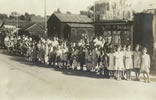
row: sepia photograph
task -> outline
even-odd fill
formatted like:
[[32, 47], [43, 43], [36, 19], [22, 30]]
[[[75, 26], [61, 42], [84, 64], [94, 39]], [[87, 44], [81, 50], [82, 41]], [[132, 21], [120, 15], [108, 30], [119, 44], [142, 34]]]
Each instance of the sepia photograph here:
[[0, 0], [0, 100], [156, 100], [156, 0]]

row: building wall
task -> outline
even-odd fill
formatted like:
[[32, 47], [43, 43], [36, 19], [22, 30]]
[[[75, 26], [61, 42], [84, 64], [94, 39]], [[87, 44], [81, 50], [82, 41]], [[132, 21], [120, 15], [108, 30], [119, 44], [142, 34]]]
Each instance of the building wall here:
[[156, 13], [153, 17], [153, 35], [154, 39], [153, 48], [154, 46], [153, 51], [153, 59], [152, 57], [153, 62], [152, 66], [153, 66], [155, 70], [156, 68]]
[[52, 15], [50, 19], [49, 17], [48, 24], [47, 28], [48, 26], [48, 37], [52, 37], [57, 36], [61, 33], [61, 22], [56, 18], [57, 17], [53, 15], [53, 17]]
[[133, 20], [133, 17], [132, 6], [129, 0], [100, 0], [96, 2], [95, 3], [95, 19], [96, 21], [107, 20], [124, 20], [122, 19], [127, 20]]
[[143, 13], [139, 13], [141, 14], [135, 14], [134, 19], [134, 44], [138, 44], [142, 45], [142, 46], [147, 48], [148, 50], [148, 54], [150, 54], [150, 57], [153, 58], [153, 54], [154, 54], [153, 50], [154, 38], [156, 37], [152, 35], [154, 34], [153, 30], [153, 28], [155, 32], [155, 28], [154, 27], [156, 26], [153, 26], [153, 14]]

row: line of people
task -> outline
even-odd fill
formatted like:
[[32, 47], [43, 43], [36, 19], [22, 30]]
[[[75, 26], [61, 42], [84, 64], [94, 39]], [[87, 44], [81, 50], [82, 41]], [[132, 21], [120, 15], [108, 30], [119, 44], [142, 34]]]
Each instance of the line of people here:
[[142, 48], [141, 52], [140, 50], [140, 46], [136, 44], [135, 50], [131, 52], [131, 47], [130, 45], [126, 46], [114, 45], [111, 42], [111, 37], [104, 38], [102, 37], [98, 37], [90, 39], [87, 36], [80, 40], [80, 42], [76, 43], [69, 42], [61, 40], [60, 40], [56, 37], [55, 36], [52, 40], [48, 39], [41, 38], [38, 42], [34, 40], [30, 37], [24, 35], [22, 36], [17, 36], [11, 37], [13, 36], [7, 36], [4, 40], [4, 42], [8, 50], [11, 54], [21, 55], [26, 57], [28, 61], [32, 61], [35, 62], [48, 64], [49, 66], [63, 68], [75, 70], [80, 70], [93, 72], [99, 75], [99, 74], [104, 75], [105, 78], [109, 78], [119, 80], [131, 80], [131, 71], [135, 71], [137, 81], [140, 81], [140, 73], [143, 73], [144, 78], [145, 82], [150, 82], [149, 72], [150, 70], [150, 57], [147, 53], [147, 48]]

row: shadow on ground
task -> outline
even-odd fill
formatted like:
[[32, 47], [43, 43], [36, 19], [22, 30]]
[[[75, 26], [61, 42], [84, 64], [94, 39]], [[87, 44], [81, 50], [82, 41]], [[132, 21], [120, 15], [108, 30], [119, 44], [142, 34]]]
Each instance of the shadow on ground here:
[[[90, 78], [103, 79], [108, 79], [106, 78], [102, 75], [96, 75], [95, 73], [89, 72], [85, 71], [87, 72], [74, 70], [69, 69], [65, 69], [61, 68], [63, 69], [57, 67], [53, 67], [48, 65], [38, 63], [32, 62], [27, 61], [24, 57], [21, 57], [13, 55], [8, 54], [8, 51], [7, 53], [4, 49], [4, 51], [0, 51], [0, 53], [2, 53], [10, 57], [9, 58], [9, 59], [17, 62], [20, 62], [21, 64], [28, 65], [27, 67], [35, 67], [48, 68], [52, 70], [59, 71], [57, 72], [62, 72], [62, 74], [71, 76], [84, 77]], [[152, 77], [151, 76], [151, 80], [154, 82], [156, 82], [156, 77]], [[152, 71], [151, 72], [152, 76], [154, 76], [152, 75], [156, 76], [156, 72]], [[132, 80], [135, 81], [134, 78], [136, 77], [132, 77]]]

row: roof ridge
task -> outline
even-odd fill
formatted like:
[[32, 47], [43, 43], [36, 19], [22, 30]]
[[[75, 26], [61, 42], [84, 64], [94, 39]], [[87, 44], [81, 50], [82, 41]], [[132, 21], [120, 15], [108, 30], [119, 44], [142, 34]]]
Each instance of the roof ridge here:
[[24, 30], [28, 30], [38, 24], [35, 23], [33, 24], [29, 27]]
[[77, 14], [72, 14], [60, 13], [53, 13], [55, 14], [66, 15], [70, 15], [68, 16], [72, 15], [79, 16], [87, 17], [89, 16]]
[[78, 14], [71, 14], [57, 13], [52, 14], [57, 17], [60, 21], [65, 22], [87, 22], [85, 23], [89, 22], [92, 22], [93, 20], [87, 16]]

